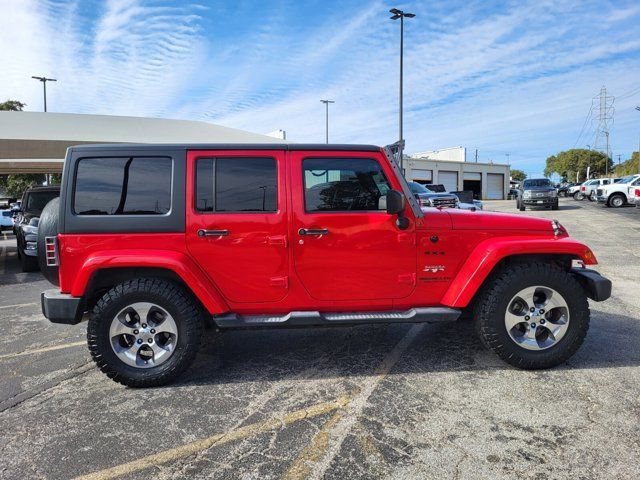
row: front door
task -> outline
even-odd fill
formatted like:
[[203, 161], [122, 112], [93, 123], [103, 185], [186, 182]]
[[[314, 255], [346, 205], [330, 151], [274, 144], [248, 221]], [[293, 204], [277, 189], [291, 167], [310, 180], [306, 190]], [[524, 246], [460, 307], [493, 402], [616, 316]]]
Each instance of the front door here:
[[288, 292], [288, 255], [285, 159], [284, 151], [233, 151], [191, 151], [188, 155], [188, 189], [186, 238], [189, 251], [227, 300], [231, 302], [274, 302], [283, 298]]
[[309, 294], [319, 300], [390, 300], [407, 296], [414, 290], [416, 265], [415, 226], [413, 215], [408, 207], [405, 213], [410, 218], [410, 227], [401, 231], [396, 225], [397, 216], [387, 214], [385, 208], [385, 194], [390, 188], [401, 190], [389, 166], [378, 152], [318, 152], [293, 151], [291, 155], [291, 174], [293, 219], [290, 231], [294, 253], [295, 272]]

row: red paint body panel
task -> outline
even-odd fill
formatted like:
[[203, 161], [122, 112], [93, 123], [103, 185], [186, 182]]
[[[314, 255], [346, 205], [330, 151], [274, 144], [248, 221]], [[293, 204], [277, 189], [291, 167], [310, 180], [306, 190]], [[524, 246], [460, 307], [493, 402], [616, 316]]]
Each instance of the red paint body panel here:
[[[393, 189], [401, 190], [401, 186], [382, 152], [324, 151], [231, 150], [227, 151], [188, 151], [187, 159], [186, 233], [158, 234], [59, 234], [60, 290], [75, 296], [83, 296], [93, 274], [104, 268], [133, 267], [166, 268], [178, 274], [210, 313], [266, 314], [308, 310], [329, 311], [376, 311], [440, 305], [461, 308], [467, 306], [495, 265], [506, 256], [529, 254], [564, 254], [579, 258], [589, 265], [597, 263], [588, 247], [563, 234], [556, 237], [548, 220], [486, 212], [472, 212], [450, 209], [425, 209], [423, 218], [416, 218], [408, 204], [404, 213], [409, 220], [409, 228], [402, 231], [396, 227], [396, 217], [382, 212], [305, 212], [301, 161], [306, 157], [373, 158], [380, 163]], [[278, 169], [278, 207], [275, 213], [200, 213], [195, 210], [195, 162], [197, 157], [265, 156], [275, 158]], [[330, 233], [322, 236], [300, 236], [299, 228], [328, 228]], [[198, 237], [198, 229], [230, 231], [228, 236]]]

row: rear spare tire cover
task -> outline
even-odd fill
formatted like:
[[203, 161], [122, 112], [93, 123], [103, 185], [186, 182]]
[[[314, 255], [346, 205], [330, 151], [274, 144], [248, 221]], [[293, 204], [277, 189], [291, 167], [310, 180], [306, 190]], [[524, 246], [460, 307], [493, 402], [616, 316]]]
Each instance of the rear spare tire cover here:
[[51, 200], [44, 208], [40, 217], [38, 227], [38, 238], [37, 242], [38, 262], [42, 273], [48, 281], [55, 285], [59, 285], [58, 270], [58, 266], [47, 266], [46, 258], [45, 241], [45, 237], [57, 237], [58, 231], [59, 203], [59, 197]]

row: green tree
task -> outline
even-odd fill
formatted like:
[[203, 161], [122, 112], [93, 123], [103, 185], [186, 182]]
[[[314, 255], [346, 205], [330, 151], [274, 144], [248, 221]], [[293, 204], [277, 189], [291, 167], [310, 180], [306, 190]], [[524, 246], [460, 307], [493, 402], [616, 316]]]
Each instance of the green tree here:
[[555, 173], [570, 181], [574, 181], [577, 173], [580, 182], [586, 180], [586, 172], [590, 166], [590, 175], [592, 178], [604, 176], [606, 171], [613, 172], [613, 162], [608, 156], [601, 152], [592, 150], [580, 149], [570, 149], [551, 156], [547, 158], [544, 172], [545, 176], [549, 176]]
[[0, 111], [22, 111], [26, 104], [16, 100], [8, 100], [0, 104]]
[[43, 174], [14, 174], [6, 177], [6, 179], [0, 180], [0, 187], [2, 187], [6, 195], [13, 198], [20, 198], [25, 190], [33, 186], [42, 184], [47, 177]]
[[527, 176], [526, 173], [520, 170], [516, 169], [512, 169], [511, 168], [510, 173], [512, 180], [519, 182], [521, 182], [526, 179]]
[[633, 152], [632, 157], [619, 165], [616, 166], [614, 171], [616, 176], [620, 177], [639, 173], [638, 162], [639, 152]]

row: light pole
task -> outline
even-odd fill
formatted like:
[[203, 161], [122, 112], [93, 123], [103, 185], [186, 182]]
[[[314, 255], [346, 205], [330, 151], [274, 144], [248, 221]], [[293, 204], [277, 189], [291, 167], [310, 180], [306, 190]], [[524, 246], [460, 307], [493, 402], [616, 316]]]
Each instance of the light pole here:
[[510, 165], [510, 153], [507, 153], [505, 154], [507, 158], [507, 164]]
[[47, 112], [47, 108], [46, 89], [46, 82], [50, 81], [57, 82], [57, 79], [50, 78], [44, 77], [32, 76], [31, 78], [35, 79], [42, 82], [43, 83], [44, 103], [44, 112]]
[[321, 102], [325, 104], [326, 110], [326, 144], [330, 143], [329, 142], [329, 104], [331, 103], [335, 103], [335, 101], [329, 100], [320, 100]]
[[404, 147], [403, 130], [403, 47], [404, 25], [404, 18], [411, 18], [415, 17], [415, 14], [402, 11], [396, 8], [392, 8], [389, 12], [393, 14], [390, 18], [394, 20], [400, 19], [400, 70], [399, 93], [399, 148], [400, 168], [403, 172], [403, 151]]
[[[640, 175], [640, 141], [639, 139], [638, 157], [638, 172]], [[640, 112], [640, 106], [636, 106], [635, 109], [636, 110]]]

